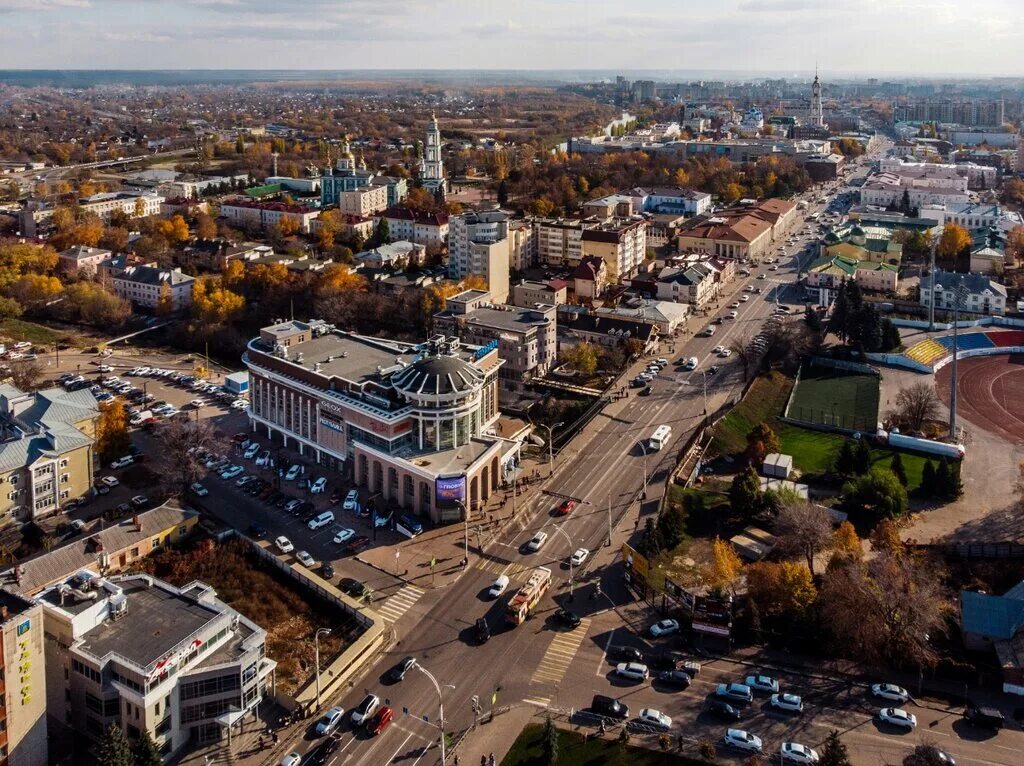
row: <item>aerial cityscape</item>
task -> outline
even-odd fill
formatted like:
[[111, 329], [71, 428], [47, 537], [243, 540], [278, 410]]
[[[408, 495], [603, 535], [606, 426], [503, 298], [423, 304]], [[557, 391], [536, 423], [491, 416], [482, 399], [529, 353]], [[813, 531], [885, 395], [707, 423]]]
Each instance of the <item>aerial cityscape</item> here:
[[1009, 0], [994, 0], [984, 16], [945, 4], [731, 0], [713, 6], [657, 0], [636, 9], [606, 2], [356, 0], [281, 4], [257, 0], [0, 0], [0, 766], [626, 766], [689, 764], [860, 766], [1020, 766], [1024, 751], [1024, 51]]

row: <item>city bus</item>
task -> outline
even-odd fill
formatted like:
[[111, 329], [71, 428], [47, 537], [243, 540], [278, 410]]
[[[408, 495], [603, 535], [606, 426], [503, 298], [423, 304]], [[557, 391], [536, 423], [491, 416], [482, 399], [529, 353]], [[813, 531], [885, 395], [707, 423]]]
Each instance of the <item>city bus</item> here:
[[660, 450], [667, 444], [671, 437], [671, 427], [668, 425], [660, 425], [653, 433], [649, 440], [649, 445], [652, 450], [656, 451]]

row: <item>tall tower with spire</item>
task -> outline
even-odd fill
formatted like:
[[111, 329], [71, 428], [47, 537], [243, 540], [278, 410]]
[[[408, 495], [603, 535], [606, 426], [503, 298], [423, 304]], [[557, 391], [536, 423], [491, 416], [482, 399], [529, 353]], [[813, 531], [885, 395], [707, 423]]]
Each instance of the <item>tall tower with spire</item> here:
[[825, 124], [823, 113], [821, 86], [816, 66], [815, 77], [812, 84], [811, 91], [811, 121], [814, 126], [824, 128]]
[[441, 156], [441, 136], [436, 115], [433, 113], [427, 132], [419, 169], [419, 175], [422, 186], [432, 193], [443, 198], [447, 192], [447, 181], [445, 177], [443, 163]]

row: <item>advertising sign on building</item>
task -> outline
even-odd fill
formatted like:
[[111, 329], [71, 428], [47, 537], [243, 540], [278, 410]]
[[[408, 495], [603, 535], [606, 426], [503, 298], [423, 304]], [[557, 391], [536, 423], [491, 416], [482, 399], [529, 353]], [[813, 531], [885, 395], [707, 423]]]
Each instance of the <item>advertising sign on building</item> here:
[[725, 599], [709, 596], [697, 596], [694, 601], [692, 627], [694, 631], [728, 638], [731, 633], [732, 604], [730, 597]]
[[456, 477], [439, 477], [436, 481], [436, 498], [439, 504], [446, 503], [452, 503], [456, 501], [464, 502], [466, 495], [466, 480], [464, 475]]

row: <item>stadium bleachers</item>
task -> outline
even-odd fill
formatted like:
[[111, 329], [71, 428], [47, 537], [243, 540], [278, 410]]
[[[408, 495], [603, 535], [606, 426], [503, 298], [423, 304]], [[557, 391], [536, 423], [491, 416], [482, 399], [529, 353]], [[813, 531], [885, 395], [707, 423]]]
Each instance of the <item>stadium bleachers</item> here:
[[[957, 346], [960, 351], [972, 350], [986, 348], [992, 348], [994, 344], [985, 332], [976, 332], [972, 333], [960, 333], [957, 338]], [[947, 352], [951, 352], [953, 347], [953, 335], [946, 335], [934, 339], [946, 348]]]
[[985, 333], [993, 345], [997, 347], [1024, 346], [1024, 330], [1009, 330], [1007, 331], [992, 331]]
[[916, 362], [929, 366], [950, 353], [945, 346], [933, 339], [928, 339], [919, 342], [910, 347], [905, 351], [905, 355]]

